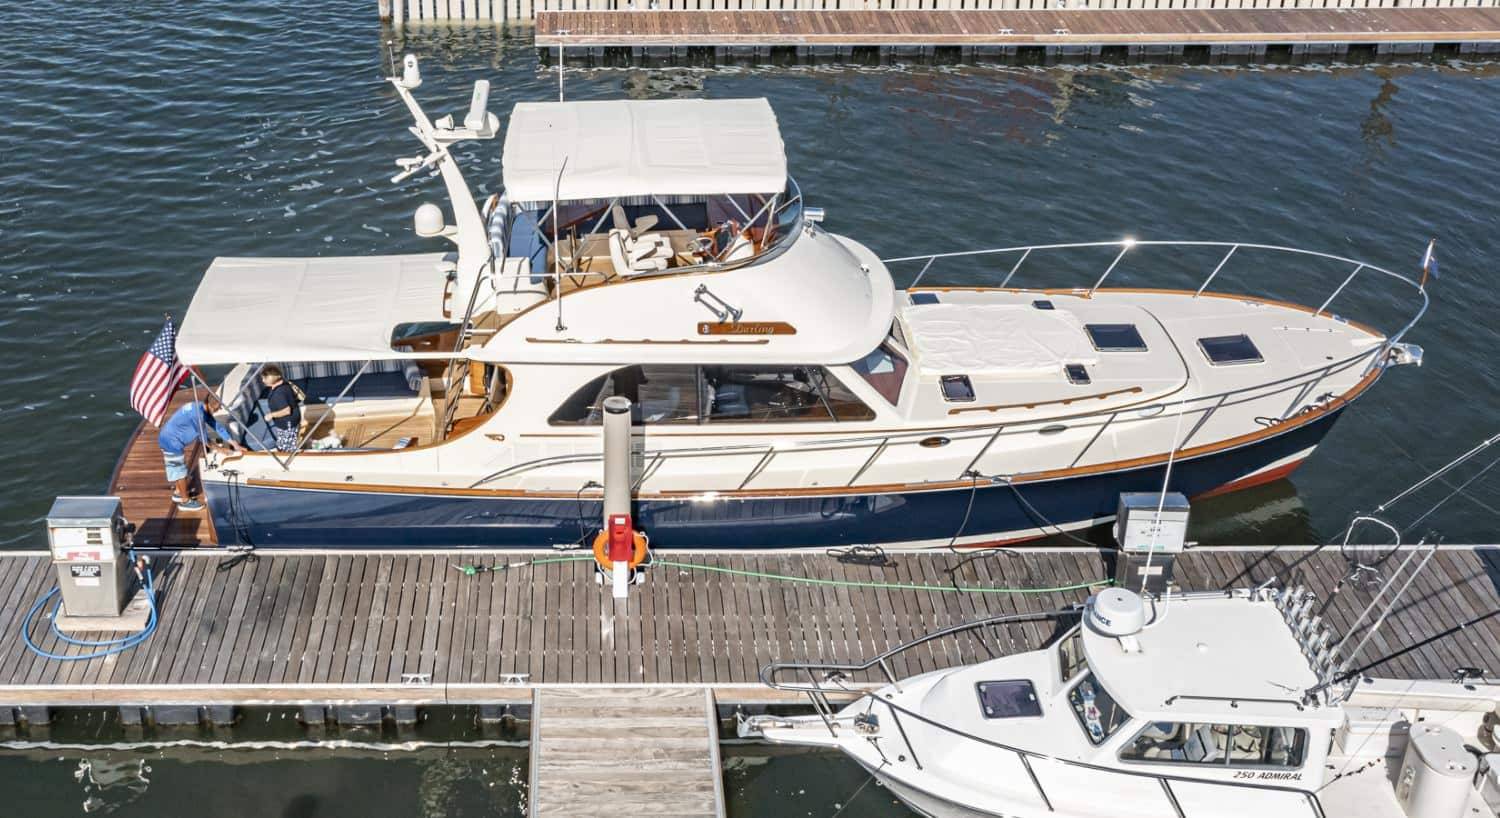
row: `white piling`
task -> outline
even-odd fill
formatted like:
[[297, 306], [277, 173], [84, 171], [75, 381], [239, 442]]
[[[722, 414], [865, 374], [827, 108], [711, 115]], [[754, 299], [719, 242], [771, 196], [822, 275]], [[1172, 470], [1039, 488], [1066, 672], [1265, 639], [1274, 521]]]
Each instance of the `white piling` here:
[[[610, 517], [618, 515], [630, 516], [632, 483], [631, 466], [631, 400], [622, 396], [611, 396], [603, 402], [604, 493], [602, 526], [607, 535], [610, 530]], [[618, 599], [626, 598], [631, 569], [626, 561], [613, 563], [612, 574], [613, 596]]]

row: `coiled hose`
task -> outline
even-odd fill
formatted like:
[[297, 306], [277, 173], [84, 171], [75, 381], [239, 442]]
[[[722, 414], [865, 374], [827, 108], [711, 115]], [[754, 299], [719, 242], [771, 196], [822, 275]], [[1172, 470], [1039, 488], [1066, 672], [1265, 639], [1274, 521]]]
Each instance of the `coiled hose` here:
[[[26, 647], [35, 654], [49, 660], [76, 661], [101, 658], [128, 650], [142, 643], [155, 632], [158, 621], [158, 613], [155, 599], [153, 574], [148, 564], [140, 574], [150, 610], [144, 630], [117, 639], [105, 640], [81, 640], [69, 636], [57, 629], [57, 617], [61, 610], [60, 588], [55, 586], [31, 607], [22, 622], [22, 636]], [[75, 654], [56, 654], [43, 649], [32, 638], [33, 623], [36, 616], [53, 597], [59, 597], [50, 616], [52, 633], [61, 641], [70, 645], [95, 649], [87, 653]], [[135, 555], [133, 550], [128, 552], [131, 563], [135, 564]]]

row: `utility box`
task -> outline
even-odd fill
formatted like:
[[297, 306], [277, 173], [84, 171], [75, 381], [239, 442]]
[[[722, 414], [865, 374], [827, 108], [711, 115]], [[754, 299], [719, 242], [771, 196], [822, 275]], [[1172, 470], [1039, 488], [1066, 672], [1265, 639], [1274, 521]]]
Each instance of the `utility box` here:
[[57, 497], [47, 517], [49, 546], [62, 599], [63, 613], [72, 617], [116, 617], [121, 615], [129, 599], [132, 569], [124, 550], [127, 545], [126, 523], [118, 497]]
[[1115, 527], [1115, 538], [1122, 552], [1116, 566], [1116, 581], [1121, 587], [1144, 589], [1147, 593], [1162, 594], [1171, 583], [1175, 559], [1184, 549], [1190, 506], [1186, 496], [1176, 492], [1165, 493], [1137, 492], [1120, 494]]

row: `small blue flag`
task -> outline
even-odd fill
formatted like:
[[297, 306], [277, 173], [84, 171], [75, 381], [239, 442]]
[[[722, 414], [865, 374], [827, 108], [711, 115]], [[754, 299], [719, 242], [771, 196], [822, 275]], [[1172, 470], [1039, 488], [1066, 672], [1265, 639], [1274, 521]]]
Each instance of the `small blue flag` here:
[[1422, 263], [1422, 271], [1425, 277], [1430, 275], [1435, 281], [1439, 276], [1439, 265], [1434, 253], [1435, 239], [1429, 241]]

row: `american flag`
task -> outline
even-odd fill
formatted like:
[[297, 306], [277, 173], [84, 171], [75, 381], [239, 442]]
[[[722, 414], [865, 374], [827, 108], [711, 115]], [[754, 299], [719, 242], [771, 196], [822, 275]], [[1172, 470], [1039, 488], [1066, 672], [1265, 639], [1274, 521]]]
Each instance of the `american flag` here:
[[153, 344], [141, 357], [133, 376], [130, 389], [130, 402], [132, 407], [154, 426], [159, 426], [166, 412], [172, 393], [190, 371], [179, 363], [175, 350], [176, 331], [170, 315]]

